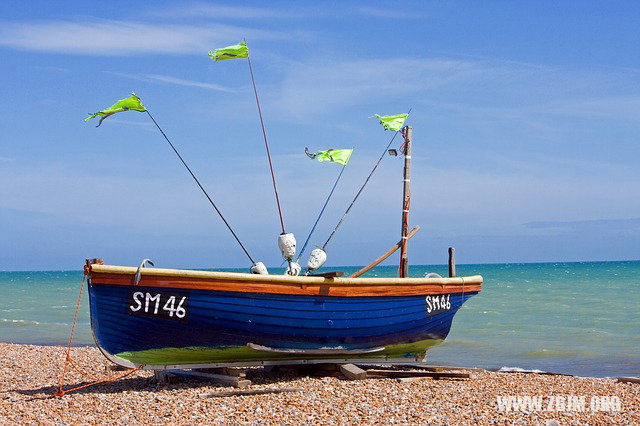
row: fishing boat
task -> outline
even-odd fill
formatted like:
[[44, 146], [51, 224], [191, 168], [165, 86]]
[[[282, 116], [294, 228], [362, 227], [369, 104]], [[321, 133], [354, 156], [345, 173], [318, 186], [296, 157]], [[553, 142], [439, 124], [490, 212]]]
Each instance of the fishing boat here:
[[110, 361], [123, 366], [154, 369], [257, 364], [303, 361], [374, 359], [381, 361], [413, 361], [422, 359], [427, 349], [443, 341], [449, 332], [454, 315], [466, 300], [482, 290], [482, 276], [443, 278], [384, 278], [316, 276], [288, 276], [113, 266], [88, 262], [86, 268], [90, 300], [91, 325], [97, 346]]
[[[85, 265], [90, 301], [91, 325], [97, 346], [108, 359], [121, 366], [153, 369], [202, 368], [218, 366], [361, 361], [392, 363], [424, 360], [426, 350], [447, 338], [454, 316], [463, 303], [482, 290], [482, 276], [456, 277], [450, 250], [450, 278], [432, 274], [423, 277], [409, 277], [406, 252], [407, 242], [420, 228], [408, 231], [409, 179], [411, 144], [411, 127], [401, 130], [405, 141], [402, 151], [405, 157], [402, 238], [392, 249], [366, 267], [346, 278], [342, 272], [315, 273], [327, 258], [322, 248], [313, 250], [306, 268], [312, 272], [305, 275], [291, 274], [290, 269], [283, 275], [274, 275], [252, 269], [253, 273], [220, 272], [165, 269], [144, 266], [146, 259], [137, 267], [105, 265], [100, 259], [88, 260]], [[401, 249], [398, 277], [361, 277], [365, 273], [397, 250]], [[295, 242], [279, 246], [290, 264], [295, 253]], [[289, 235], [282, 233], [279, 243]]]
[[[403, 124], [410, 113], [385, 116], [375, 115], [386, 130], [394, 131], [391, 140], [324, 245], [311, 251], [304, 275], [297, 262], [295, 237], [286, 231], [253, 71], [246, 42], [209, 52], [214, 61], [238, 58], [247, 60], [262, 130], [282, 233], [278, 237], [278, 246], [288, 266], [284, 275], [270, 275], [262, 262], [255, 262], [218, 207], [155, 119], [134, 93], [109, 108], [90, 115], [86, 120], [101, 116], [100, 122], [113, 114], [125, 111], [145, 112], [190, 174], [251, 262], [250, 273], [242, 273], [180, 270], [145, 267], [147, 258], [137, 267], [105, 265], [100, 259], [87, 260], [85, 266], [90, 302], [91, 327], [97, 346], [110, 361], [125, 367], [155, 369], [192, 368], [273, 363], [347, 362], [364, 359], [377, 362], [392, 362], [424, 359], [426, 350], [444, 340], [448, 334], [455, 314], [463, 303], [482, 290], [482, 276], [456, 277], [451, 250], [449, 278], [433, 274], [422, 277], [410, 277], [408, 268], [407, 242], [420, 228], [408, 229], [410, 167], [412, 128]], [[341, 271], [317, 273], [327, 259], [325, 248], [344, 220], [386, 154], [397, 156], [399, 151], [404, 157], [401, 240], [382, 256], [359, 271], [346, 277]], [[307, 155], [318, 160], [338, 163], [344, 165], [300, 253], [304, 250], [341, 176], [353, 150], [329, 150], [311, 154], [304, 148]], [[400, 249], [400, 260], [397, 277], [368, 277], [362, 275]], [[388, 150], [399, 133], [404, 141], [399, 150]]]

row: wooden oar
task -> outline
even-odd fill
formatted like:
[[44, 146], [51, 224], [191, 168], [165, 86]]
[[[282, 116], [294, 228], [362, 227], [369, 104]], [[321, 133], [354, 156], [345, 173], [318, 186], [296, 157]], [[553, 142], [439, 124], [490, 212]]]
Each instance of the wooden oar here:
[[[349, 278], [355, 278], [360, 276], [367, 272], [371, 269], [379, 264], [390, 256], [402, 246], [402, 240], [401, 240], [381, 256], [373, 262], [351, 275], [350, 274]], [[407, 236], [407, 240], [411, 239], [420, 229], [420, 226], [415, 226], [410, 232]]]

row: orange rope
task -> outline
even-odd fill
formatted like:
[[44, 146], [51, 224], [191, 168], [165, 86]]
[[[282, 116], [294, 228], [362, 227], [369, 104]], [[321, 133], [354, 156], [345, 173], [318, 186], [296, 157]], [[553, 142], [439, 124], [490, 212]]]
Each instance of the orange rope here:
[[143, 368], [144, 368], [144, 364], [139, 366], [128, 370], [119, 375], [108, 377], [104, 379], [95, 381], [78, 386], [65, 390], [62, 389], [62, 387], [51, 396], [53, 397], [61, 397], [66, 394], [75, 391], [88, 387], [102, 383], [110, 382], [118, 379], [123, 378]]
[[[127, 370], [121, 374], [101, 379], [96, 379], [88, 375], [78, 368], [72, 360], [70, 356], [70, 352], [72, 345], [74, 335], [85, 281], [88, 273], [84, 273], [81, 286], [79, 293], [72, 325], [69, 342], [66, 353], [65, 361], [62, 372], [58, 389], [51, 397], [62, 397], [67, 393], [91, 386], [102, 383], [113, 381], [120, 378], [123, 378], [145, 367], [143, 365]], [[70, 365], [86, 379], [90, 381], [90, 383], [85, 384], [65, 390], [63, 388], [64, 384], [64, 380], [68, 365]]]
[[69, 364], [79, 373], [86, 379], [90, 381], [94, 381], [99, 380], [94, 377], [91, 377], [87, 374], [81, 370], [75, 364], [69, 356], [68, 360]]
[[70, 362], [70, 352], [73, 340], [78, 314], [85, 281], [87, 275], [86, 272], [83, 276], [77, 302], [73, 321], [70, 336], [68, 347], [66, 353], [65, 361], [62, 372], [59, 385], [58, 391], [53, 396], [60, 396], [64, 395], [63, 386], [68, 363]]

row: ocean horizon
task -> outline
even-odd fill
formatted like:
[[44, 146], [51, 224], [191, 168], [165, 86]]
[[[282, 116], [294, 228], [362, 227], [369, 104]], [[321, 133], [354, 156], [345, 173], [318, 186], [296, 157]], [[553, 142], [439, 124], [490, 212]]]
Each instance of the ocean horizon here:
[[[640, 261], [593, 261], [575, 262], [457, 264], [457, 276], [481, 274], [484, 278], [483, 291], [466, 302], [456, 315], [450, 333], [445, 342], [427, 352], [427, 362], [436, 364], [494, 369], [516, 368], [595, 377], [640, 375]], [[67, 345], [83, 271], [0, 271], [0, 286], [5, 302], [0, 311], [0, 341], [19, 344]], [[74, 341], [74, 345], [94, 345], [89, 316], [88, 299], [85, 287]], [[434, 271], [444, 276], [448, 275], [447, 265], [411, 265], [409, 275], [419, 277]], [[365, 276], [391, 277], [396, 275], [397, 266], [377, 266]], [[352, 273], [360, 268], [355, 266], [337, 266], [324, 268]], [[206, 270], [229, 271], [245, 271], [239, 268], [218, 268]], [[282, 273], [283, 268], [270, 268], [271, 273]]]

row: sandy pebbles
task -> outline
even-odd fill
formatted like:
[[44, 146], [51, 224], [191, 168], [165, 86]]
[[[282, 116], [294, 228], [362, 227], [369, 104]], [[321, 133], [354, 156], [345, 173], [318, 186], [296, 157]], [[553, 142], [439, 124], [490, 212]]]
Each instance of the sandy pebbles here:
[[[118, 381], [95, 386], [58, 398], [47, 398], [55, 391], [64, 355], [64, 348], [0, 343], [0, 423], [86, 424], [104, 423], [135, 424], [178, 423], [182, 424], [205, 423], [257, 424], [402, 423], [468, 424], [519, 423], [555, 424], [554, 419], [560, 424], [640, 424], [640, 385], [619, 383], [614, 380], [512, 373], [473, 372], [473, 379], [459, 381], [426, 379], [409, 383], [401, 383], [394, 379], [372, 379], [361, 381], [349, 381], [336, 377], [300, 377], [287, 370], [267, 374], [261, 369], [250, 370], [249, 377], [253, 382], [250, 388], [279, 387], [301, 387], [303, 392], [217, 398], [205, 397], [209, 393], [226, 389], [203, 381], [189, 380], [174, 384], [157, 384], [151, 372], [139, 372]], [[72, 355], [79, 367], [99, 376], [104, 374], [106, 361], [96, 348], [73, 348]], [[542, 410], [530, 409], [507, 412], [498, 408], [497, 396], [542, 396]], [[603, 396], [619, 398], [619, 411], [589, 411], [592, 397], [598, 397], [597, 402], [604, 402]], [[568, 407], [566, 401], [553, 407], [554, 411], [546, 411], [552, 396], [585, 398], [585, 411], [579, 412], [580, 406]], [[67, 383], [78, 384], [84, 380], [76, 371], [67, 374]]]

